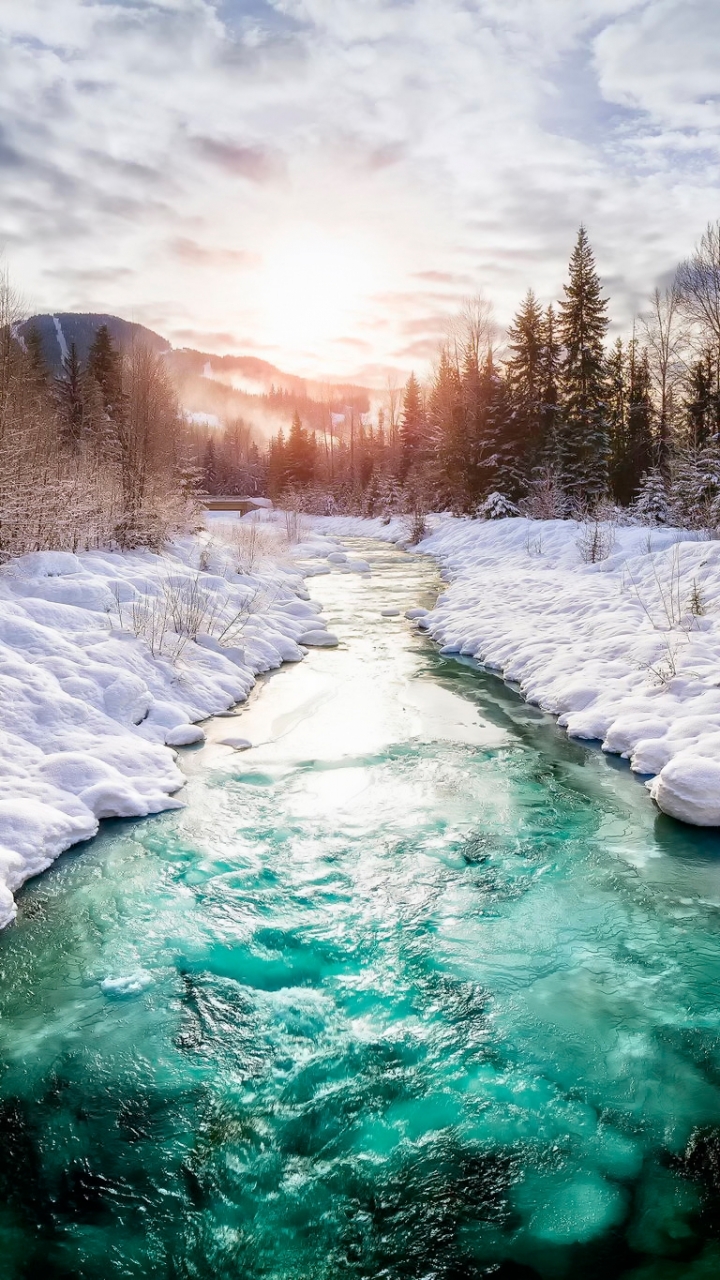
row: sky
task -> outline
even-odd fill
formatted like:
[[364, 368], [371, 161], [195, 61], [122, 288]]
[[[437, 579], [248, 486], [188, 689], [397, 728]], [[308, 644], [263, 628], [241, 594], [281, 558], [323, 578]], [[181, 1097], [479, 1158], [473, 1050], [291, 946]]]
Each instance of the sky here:
[[720, 6], [713, 0], [0, 0], [0, 251], [30, 311], [107, 311], [147, 324], [181, 347], [258, 356], [306, 377], [347, 377], [380, 387], [390, 370], [425, 372], [462, 300], [480, 293], [492, 301], [499, 324], [507, 323], [530, 285], [545, 303], [559, 298], [578, 224], [586, 223], [618, 331], [626, 327], [654, 287], [665, 283], [710, 220], [720, 217]]

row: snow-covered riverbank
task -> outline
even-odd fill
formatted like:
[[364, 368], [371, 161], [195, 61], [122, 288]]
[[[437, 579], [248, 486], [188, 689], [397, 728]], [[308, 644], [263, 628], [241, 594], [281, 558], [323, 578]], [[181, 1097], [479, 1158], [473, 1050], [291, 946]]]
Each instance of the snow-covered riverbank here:
[[[202, 740], [203, 732], [195, 723], [245, 700], [257, 674], [304, 657], [305, 645], [328, 643], [326, 629], [304, 586], [302, 569], [286, 555], [279, 528], [236, 542], [204, 537], [180, 539], [162, 556], [149, 553], [37, 553], [12, 561], [0, 573], [0, 928], [14, 916], [13, 890], [44, 869], [65, 849], [96, 834], [99, 818], [147, 815], [182, 803], [175, 796], [184, 783], [173, 748]], [[331, 555], [337, 547], [316, 542], [309, 550]]]
[[[567, 521], [545, 522], [515, 519], [486, 522], [440, 517], [431, 519], [432, 532], [418, 548], [437, 557], [450, 580], [433, 613], [422, 622], [446, 652], [472, 656], [519, 685], [525, 698], [552, 713], [573, 737], [601, 741], [605, 750], [627, 757], [633, 770], [650, 778], [649, 788], [661, 811], [695, 825], [720, 826], [720, 541], [702, 541], [683, 531], [628, 527], [595, 529]], [[395, 541], [407, 534], [408, 522], [331, 518], [314, 521], [316, 528], [334, 536], [373, 536]], [[593, 553], [605, 556], [595, 563], [587, 562]]]

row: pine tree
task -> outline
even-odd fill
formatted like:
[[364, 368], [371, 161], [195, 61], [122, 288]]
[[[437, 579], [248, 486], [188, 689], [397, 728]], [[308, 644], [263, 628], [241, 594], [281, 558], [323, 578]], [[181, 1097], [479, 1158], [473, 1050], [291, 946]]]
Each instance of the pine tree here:
[[34, 322], [25, 332], [24, 339], [29, 365], [31, 379], [36, 390], [46, 390], [49, 385], [49, 372], [44, 352], [41, 334]]
[[671, 516], [671, 510], [664, 476], [660, 468], [653, 468], [642, 478], [638, 487], [638, 493], [632, 505], [633, 515], [643, 523], [651, 525], [663, 525], [669, 523]]
[[626, 487], [625, 481], [628, 444], [628, 381], [627, 356], [622, 339], [618, 338], [607, 359], [607, 393], [609, 436], [609, 479], [612, 493], [624, 506], [628, 498], [622, 496]]
[[204, 454], [203, 463], [203, 486], [206, 493], [211, 494], [216, 494], [219, 492], [217, 459], [215, 441], [211, 435], [207, 442]]
[[296, 410], [293, 417], [290, 431], [285, 449], [285, 469], [287, 480], [290, 484], [297, 486], [304, 486], [311, 482], [314, 476], [315, 464], [316, 442], [314, 438], [309, 436], [303, 425], [298, 411]]
[[651, 378], [647, 348], [639, 348], [637, 341], [633, 338], [629, 349], [628, 372], [627, 437], [625, 468], [622, 483], [617, 493], [618, 501], [627, 506], [637, 493], [642, 478], [652, 467], [654, 446], [653, 433], [653, 408], [651, 392]]
[[64, 443], [77, 447], [83, 437], [86, 417], [86, 399], [83, 372], [77, 353], [76, 344], [72, 342], [68, 354], [62, 363], [62, 372], [55, 378], [56, 397], [59, 411], [60, 429]]
[[518, 453], [518, 466], [529, 480], [545, 453], [543, 405], [543, 393], [545, 377], [545, 318], [533, 291], [529, 290], [508, 332], [508, 340], [511, 354], [507, 362], [508, 389], [515, 421], [515, 440]]
[[561, 345], [557, 335], [557, 319], [554, 307], [550, 305], [544, 314], [542, 336], [541, 401], [541, 446], [538, 452], [537, 474], [546, 480], [548, 471], [559, 471], [560, 467], [559, 455], [560, 387], [562, 360]]
[[522, 439], [518, 433], [518, 420], [515, 414], [507, 383], [489, 350], [481, 371], [480, 386], [480, 414], [471, 461], [471, 477], [475, 475], [474, 494], [476, 498], [484, 497], [492, 491], [513, 503], [525, 494], [527, 486], [522, 451]]
[[469, 440], [467, 428], [466, 404], [459, 371], [455, 362], [451, 359], [447, 348], [443, 348], [430, 394], [428, 408], [428, 429], [430, 441], [437, 461], [437, 475], [438, 495], [442, 504], [460, 511], [467, 510], [467, 478]]
[[120, 355], [113, 345], [107, 325], [103, 325], [97, 330], [89, 351], [87, 365], [88, 374], [95, 379], [101, 390], [104, 410], [111, 417], [116, 416], [121, 409], [123, 401], [122, 386], [122, 363]]
[[688, 379], [688, 387], [685, 405], [688, 444], [692, 448], [701, 448], [720, 431], [720, 396], [716, 393], [717, 375], [716, 361], [712, 352], [706, 351], [691, 367]]
[[601, 286], [585, 227], [581, 226], [569, 266], [569, 283], [564, 287], [565, 297], [560, 304], [559, 334], [563, 347], [560, 392], [562, 419], [560, 437], [562, 467], [568, 488], [581, 499], [596, 500], [606, 490], [609, 446], [609, 429], [607, 417], [607, 391], [605, 371], [604, 340], [608, 329], [607, 302], [601, 295]]
[[426, 421], [420, 385], [412, 372], [405, 388], [400, 429], [402, 456], [402, 477], [406, 477], [409, 471], [421, 461], [425, 445], [426, 429]]

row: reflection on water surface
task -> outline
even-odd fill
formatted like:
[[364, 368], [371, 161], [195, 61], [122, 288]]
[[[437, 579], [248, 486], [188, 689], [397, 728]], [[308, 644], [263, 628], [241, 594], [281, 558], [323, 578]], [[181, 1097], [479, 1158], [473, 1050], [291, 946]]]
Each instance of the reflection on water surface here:
[[436, 585], [432, 564], [374, 544], [372, 579], [335, 574], [310, 584], [344, 643], [272, 678], [241, 717], [254, 751], [239, 756], [215, 744], [188, 756], [189, 809], [142, 823], [116, 823], [23, 892], [19, 922], [0, 938], [0, 1248], [4, 1277], [143, 1277], [292, 1280], [565, 1277], [709, 1278], [720, 1274], [720, 1010], [720, 842], [657, 816], [639, 783], [620, 765], [568, 740], [548, 719], [471, 664], [442, 658], [401, 619], [380, 617], [381, 608], [420, 604]]

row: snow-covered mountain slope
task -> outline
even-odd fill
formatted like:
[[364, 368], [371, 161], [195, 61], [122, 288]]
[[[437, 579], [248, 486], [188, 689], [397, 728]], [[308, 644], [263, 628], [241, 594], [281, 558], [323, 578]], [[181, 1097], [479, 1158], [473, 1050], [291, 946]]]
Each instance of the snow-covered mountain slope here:
[[[433, 531], [417, 548], [438, 557], [450, 581], [429, 617], [420, 621], [446, 652], [471, 656], [520, 686], [523, 697], [556, 715], [571, 736], [601, 742], [604, 750], [627, 757], [633, 770], [649, 777], [649, 791], [663, 812], [694, 825], [720, 826], [720, 544], [680, 530], [578, 525], [571, 521], [542, 522], [516, 518], [485, 522], [447, 517], [432, 518]], [[333, 518], [314, 522], [317, 528], [335, 535], [363, 534], [397, 540], [407, 535], [408, 522], [361, 521]], [[588, 563], [593, 553], [605, 557]]]

